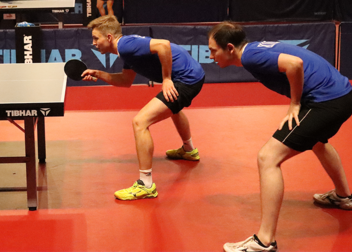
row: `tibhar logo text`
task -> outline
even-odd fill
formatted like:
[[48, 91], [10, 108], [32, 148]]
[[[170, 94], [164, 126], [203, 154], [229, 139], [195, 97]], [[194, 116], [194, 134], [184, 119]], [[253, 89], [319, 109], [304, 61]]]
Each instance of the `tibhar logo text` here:
[[26, 116], [37, 116], [37, 110], [7, 110], [6, 109], [7, 117], [11, 117]]
[[[82, 59], [82, 51], [79, 49], [66, 49], [63, 51], [56, 49], [49, 50], [41, 49], [41, 63], [52, 62], [65, 62], [71, 59]], [[210, 51], [207, 45], [179, 45], [189, 52], [192, 57], [200, 63], [205, 64], [209, 64], [214, 61], [210, 58]], [[105, 68], [111, 68], [115, 62], [118, 58], [118, 55], [112, 54], [102, 54], [98, 51], [94, 49], [90, 49]], [[3, 58], [3, 63], [16, 63], [16, 50], [12, 49], [0, 49], [0, 59]], [[25, 63], [32, 63], [32, 36], [24, 36], [25, 50]], [[296, 45], [307, 49], [311, 42], [307, 39], [302, 39], [300, 40], [278, 40], [281, 42]]]
[[207, 64], [209, 64], [213, 62], [212, 58], [211, 60], [210, 57], [210, 51], [208, 46], [206, 45], [179, 45], [189, 52], [192, 57], [197, 61], [200, 63]]
[[24, 63], [29, 64], [33, 63], [32, 50], [32, 36], [25, 36], [24, 34]]
[[87, 0], [86, 4], [87, 6], [87, 17], [93, 16], [92, 15], [92, 13], [91, 0]]

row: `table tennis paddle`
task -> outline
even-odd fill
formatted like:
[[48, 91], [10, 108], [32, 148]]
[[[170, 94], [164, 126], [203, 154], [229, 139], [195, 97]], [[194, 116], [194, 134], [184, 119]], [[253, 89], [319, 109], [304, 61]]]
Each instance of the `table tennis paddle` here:
[[[66, 74], [69, 78], [73, 80], [78, 81], [83, 79], [82, 74], [87, 68], [86, 64], [82, 61], [77, 59], [71, 59], [65, 63], [64, 70]], [[93, 80], [95, 81], [98, 79], [95, 77], [93, 77]]]

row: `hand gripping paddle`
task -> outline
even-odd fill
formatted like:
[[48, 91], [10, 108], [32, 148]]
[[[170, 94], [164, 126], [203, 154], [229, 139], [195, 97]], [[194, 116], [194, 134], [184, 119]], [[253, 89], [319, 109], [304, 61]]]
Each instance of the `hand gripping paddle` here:
[[[82, 74], [87, 68], [86, 64], [82, 61], [77, 59], [71, 59], [65, 63], [64, 70], [66, 74], [69, 78], [73, 80], [78, 81], [83, 79]], [[93, 77], [93, 80], [95, 81], [98, 79], [95, 77]]]

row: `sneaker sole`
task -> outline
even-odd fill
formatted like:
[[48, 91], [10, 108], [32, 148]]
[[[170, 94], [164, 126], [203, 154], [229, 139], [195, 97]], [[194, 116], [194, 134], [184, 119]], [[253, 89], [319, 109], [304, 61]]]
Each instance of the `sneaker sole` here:
[[352, 209], [352, 208], [346, 207], [344, 207], [340, 205], [333, 204], [329, 202], [327, 202], [319, 201], [314, 198], [314, 202], [313, 202], [316, 206], [320, 207], [329, 208], [335, 208], [345, 210], [351, 211]]
[[200, 159], [201, 158], [195, 159], [188, 159], [181, 157], [173, 157], [167, 156], [168, 159], [175, 160], [180, 160], [195, 161], [199, 161]]
[[143, 199], [152, 199], [157, 197], [158, 196], [158, 192], [157, 194], [151, 195], [147, 195], [143, 197], [139, 198], [131, 198], [133, 199], [129, 198], [123, 198], [125, 199], [119, 198], [115, 195], [114, 195], [116, 199], [124, 201], [129, 201]]

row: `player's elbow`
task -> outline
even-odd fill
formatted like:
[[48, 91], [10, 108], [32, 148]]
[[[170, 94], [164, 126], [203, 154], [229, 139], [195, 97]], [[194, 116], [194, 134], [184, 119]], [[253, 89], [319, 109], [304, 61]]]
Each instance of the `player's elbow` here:
[[127, 81], [124, 83], [124, 87], [128, 88], [132, 86], [133, 82], [134, 81]]
[[297, 69], [303, 69], [303, 61], [302, 59], [297, 57], [293, 63], [293, 67]]
[[159, 39], [152, 39], [150, 45], [150, 50], [152, 54], [156, 53], [160, 55], [161, 54], [165, 54], [165, 52], [171, 51], [171, 44], [169, 40]]
[[171, 46], [171, 42], [168, 40], [164, 40], [164, 41], [163, 45], [167, 48], [170, 48]]
[[127, 77], [124, 78], [123, 77], [120, 81], [118, 86], [127, 88], [131, 87], [133, 83], [133, 79], [129, 78], [125, 78]]
[[121, 81], [113, 81], [108, 83], [116, 87], [121, 87], [128, 88], [132, 86], [133, 82], [134, 81], [121, 80], [123, 81], [119, 80]]
[[301, 69], [303, 69], [303, 60], [299, 57], [281, 53], [278, 60], [279, 71], [282, 72], [286, 72], [295, 71]]
[[291, 62], [289, 64], [288, 63], [284, 72], [286, 72], [286, 75], [296, 75], [303, 72], [303, 60], [299, 59], [301, 58], [297, 58], [293, 60], [291, 60]]
[[169, 52], [167, 51], [171, 51], [171, 45], [170, 41], [166, 40], [165, 41], [164, 45], [163, 43], [164, 51]]

